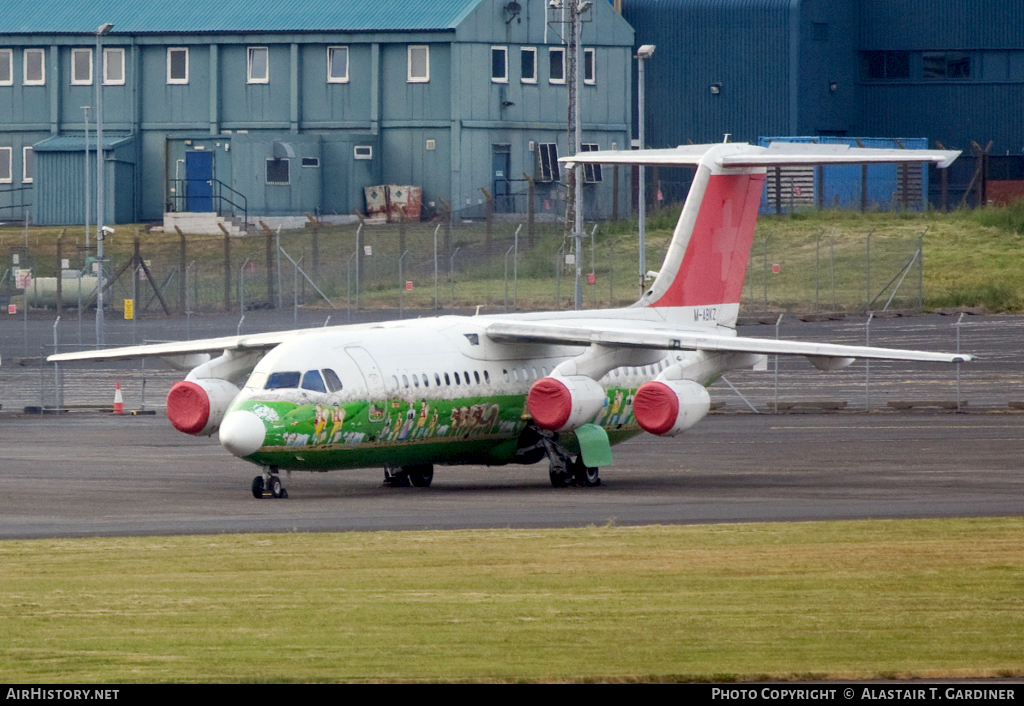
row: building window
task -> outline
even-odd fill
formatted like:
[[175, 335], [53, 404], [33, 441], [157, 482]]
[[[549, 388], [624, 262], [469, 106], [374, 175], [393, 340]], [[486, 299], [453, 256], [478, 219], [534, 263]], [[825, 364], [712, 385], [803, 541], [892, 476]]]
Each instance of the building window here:
[[[583, 164], [584, 170], [584, 183], [598, 183], [603, 181], [602, 169], [600, 164]], [[580, 152], [586, 152], [599, 151], [600, 147], [595, 143], [582, 143]]]
[[347, 83], [349, 80], [349, 58], [348, 47], [344, 46], [336, 46], [332, 47], [328, 47], [328, 83]]
[[861, 54], [861, 73], [864, 80], [910, 79], [910, 69], [909, 52], [901, 51], [878, 51], [876, 52], [865, 52]]
[[23, 147], [23, 183], [33, 183], [34, 165], [34, 154], [31, 146]]
[[103, 81], [104, 85], [123, 85], [125, 82], [125, 52], [123, 48], [104, 48], [104, 76]]
[[189, 80], [189, 52], [188, 48], [168, 48], [167, 53], [167, 84], [187, 84]]
[[354, 146], [354, 159], [359, 160], [368, 160], [372, 159], [372, 146]]
[[12, 147], [0, 147], [0, 183], [12, 183]]
[[408, 59], [407, 82], [429, 82], [429, 47], [425, 45], [410, 45], [408, 48]]
[[248, 72], [247, 83], [265, 84], [269, 82], [269, 70], [268, 47], [248, 47]]
[[71, 58], [71, 85], [91, 85], [92, 81], [92, 50], [83, 48], [72, 49]]
[[595, 49], [591, 48], [587, 49], [584, 49], [584, 83], [590, 85], [596, 85], [596, 79], [595, 54]]
[[537, 50], [533, 47], [523, 47], [521, 50], [521, 81], [524, 83], [537, 83], [537, 62], [536, 58]]
[[958, 79], [966, 79], [971, 77], [970, 56], [967, 52], [923, 52], [923, 78], [927, 80]]
[[315, 157], [303, 157], [301, 160], [301, 167], [320, 167], [320, 162], [319, 158]]
[[269, 185], [288, 185], [290, 182], [290, 159], [266, 159], [266, 183]]
[[565, 52], [564, 48], [549, 48], [549, 62], [550, 66], [549, 73], [549, 82], [553, 84], [565, 84]]
[[24, 64], [24, 68], [23, 81], [24, 85], [45, 85], [45, 78], [44, 49], [25, 49], [23, 54]]
[[0, 52], [0, 85], [13, 85], [13, 50], [9, 49], [2, 49]]
[[497, 83], [508, 83], [507, 47], [491, 47], [491, 81]]
[[542, 143], [538, 145], [537, 176], [535, 181], [542, 182], [547, 182], [558, 181], [560, 178], [560, 174], [557, 151], [557, 145], [554, 143]]

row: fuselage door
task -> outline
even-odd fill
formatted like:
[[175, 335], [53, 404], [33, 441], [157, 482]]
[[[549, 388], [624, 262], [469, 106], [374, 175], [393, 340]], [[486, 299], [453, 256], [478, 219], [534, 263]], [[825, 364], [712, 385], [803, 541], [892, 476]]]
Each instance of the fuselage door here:
[[353, 360], [363, 376], [367, 390], [368, 400], [383, 400], [387, 396], [383, 376], [377, 363], [365, 349], [359, 346], [346, 346], [344, 350]]

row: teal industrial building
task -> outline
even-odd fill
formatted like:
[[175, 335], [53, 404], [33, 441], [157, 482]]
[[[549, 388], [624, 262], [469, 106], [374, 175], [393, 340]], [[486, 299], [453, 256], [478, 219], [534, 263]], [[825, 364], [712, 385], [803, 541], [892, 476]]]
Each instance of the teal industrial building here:
[[[476, 209], [489, 192], [497, 210], [526, 212], [527, 175], [536, 182], [535, 206], [555, 212], [565, 198], [564, 174], [553, 159], [568, 154], [567, 30], [561, 10], [539, 0], [396, 0], [385, 4], [316, 0], [288, 5], [264, 0], [225, 0], [198, 13], [194, 4], [178, 1], [156, 5], [124, 0], [100, 0], [87, 4], [48, 0], [8, 0], [0, 17], [0, 220], [20, 219], [26, 203], [36, 224], [79, 224], [85, 222], [86, 182], [96, 163], [86, 164], [86, 130], [95, 151], [95, 82], [101, 83], [104, 138], [102, 148], [106, 188], [105, 223], [160, 221], [167, 212], [228, 210], [251, 217], [346, 214], [365, 209], [364, 188], [381, 183], [421, 186], [425, 208]], [[581, 68], [582, 148], [623, 148], [630, 143], [633, 30], [607, 2], [594, 2], [583, 15]], [[590, 172], [583, 198], [589, 216], [609, 216], [613, 199], [611, 180]], [[96, 28], [109, 21], [113, 26], [96, 54]], [[628, 189], [621, 189], [620, 204], [628, 209]]]

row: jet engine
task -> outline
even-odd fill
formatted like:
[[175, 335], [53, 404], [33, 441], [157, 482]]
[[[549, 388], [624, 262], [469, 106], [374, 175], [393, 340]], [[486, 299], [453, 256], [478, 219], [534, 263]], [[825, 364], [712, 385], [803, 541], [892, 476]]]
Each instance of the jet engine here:
[[593, 419], [606, 403], [606, 393], [599, 383], [590, 377], [576, 375], [572, 376], [546, 377], [539, 379], [531, 386], [527, 398], [527, 408], [537, 426], [547, 430], [559, 432], [576, 429]]
[[166, 404], [168, 418], [176, 429], [186, 434], [209, 436], [216, 432], [229, 406], [240, 391], [238, 387], [225, 380], [213, 378], [199, 378], [201, 379], [186, 380], [175, 383], [168, 394]]
[[654, 380], [641, 385], [634, 396], [633, 413], [638, 424], [647, 432], [661, 436], [674, 436], [688, 429], [707, 414], [710, 408], [710, 398], [706, 389], [701, 385], [691, 380]]

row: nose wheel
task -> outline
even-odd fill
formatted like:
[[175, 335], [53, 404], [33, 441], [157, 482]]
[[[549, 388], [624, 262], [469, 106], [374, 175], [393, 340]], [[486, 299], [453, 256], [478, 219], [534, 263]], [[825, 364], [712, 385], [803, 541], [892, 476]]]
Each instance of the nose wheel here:
[[286, 499], [288, 494], [277, 474], [277, 468], [275, 467], [253, 478], [251, 489], [253, 496], [257, 499], [269, 498]]

